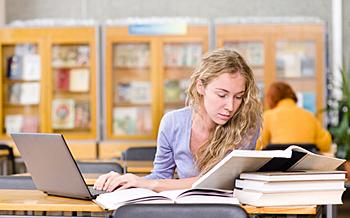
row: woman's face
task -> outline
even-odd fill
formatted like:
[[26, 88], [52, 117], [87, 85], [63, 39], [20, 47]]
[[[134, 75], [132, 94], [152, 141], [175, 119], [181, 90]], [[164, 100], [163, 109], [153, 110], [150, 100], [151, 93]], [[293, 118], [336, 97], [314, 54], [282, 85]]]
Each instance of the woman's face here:
[[212, 80], [205, 88], [200, 81], [197, 84], [197, 90], [203, 97], [203, 103], [204, 109], [211, 121], [213, 121], [215, 124], [222, 125], [231, 119], [239, 107], [242, 102], [245, 90], [245, 80], [243, 76], [239, 73], [230, 74], [228, 73], [223, 73], [217, 77]]

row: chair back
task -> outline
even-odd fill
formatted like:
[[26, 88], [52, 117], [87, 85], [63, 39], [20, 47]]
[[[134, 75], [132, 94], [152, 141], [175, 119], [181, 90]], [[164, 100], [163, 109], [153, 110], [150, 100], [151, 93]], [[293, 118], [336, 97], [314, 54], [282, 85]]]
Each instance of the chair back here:
[[29, 176], [0, 176], [0, 189], [24, 189], [35, 190], [37, 189], [31, 177]]
[[243, 208], [238, 205], [224, 204], [128, 204], [130, 205], [125, 205], [119, 208], [112, 214], [113, 218], [173, 218], [227, 218], [225, 217], [234, 218], [247, 218], [249, 217], [247, 213]]
[[[7, 160], [6, 164], [7, 164], [6, 166], [8, 166], [8, 162], [9, 163], [11, 164], [11, 170], [12, 172], [10, 173], [15, 174], [16, 172], [15, 159], [13, 149], [12, 147], [6, 144], [0, 144], [0, 150], [4, 150], [8, 152], [7, 155]], [[4, 173], [7, 174], [8, 174], [8, 172]]]
[[127, 160], [140, 161], [153, 161], [155, 157], [156, 152], [156, 148], [155, 146], [151, 146], [149, 147], [131, 147], [126, 150], [122, 153], [122, 160], [129, 161]]
[[291, 143], [289, 144], [269, 144], [262, 150], [283, 150], [287, 148], [292, 145], [296, 145], [305, 149], [311, 152], [315, 153], [319, 153], [319, 149], [317, 148], [315, 144], [305, 143]]
[[77, 161], [78, 168], [79, 168], [81, 173], [88, 173], [103, 174], [111, 172], [109, 171], [114, 171], [119, 173], [123, 173], [123, 168], [119, 163], [115, 162], [93, 162]]

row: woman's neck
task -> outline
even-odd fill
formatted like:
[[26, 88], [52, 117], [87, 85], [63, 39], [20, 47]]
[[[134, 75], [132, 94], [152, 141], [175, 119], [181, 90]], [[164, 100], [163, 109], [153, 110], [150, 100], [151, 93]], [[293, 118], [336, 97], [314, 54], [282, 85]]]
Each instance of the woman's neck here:
[[204, 134], [209, 135], [213, 130], [216, 126], [216, 125], [208, 116], [203, 110], [202, 108], [194, 113], [192, 123], [192, 128], [199, 132], [201, 132]]

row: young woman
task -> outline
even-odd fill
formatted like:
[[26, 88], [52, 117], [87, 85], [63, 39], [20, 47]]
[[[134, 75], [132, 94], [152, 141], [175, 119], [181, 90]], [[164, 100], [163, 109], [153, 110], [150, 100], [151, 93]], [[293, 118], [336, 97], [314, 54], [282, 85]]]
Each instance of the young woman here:
[[[203, 174], [209, 170], [229, 152], [234, 149], [254, 149], [261, 125], [261, 107], [257, 96], [258, 92], [252, 71], [242, 57], [235, 51], [224, 49], [219, 49], [205, 55], [191, 77], [191, 82], [188, 90], [187, 107], [169, 112], [163, 116], [160, 124], [157, 142], [157, 151], [154, 163], [154, 169], [150, 175], [143, 177], [139, 177], [133, 174], [120, 175], [114, 171], [101, 176], [97, 180], [94, 187], [99, 190], [111, 191], [117, 188], [122, 189], [132, 187], [141, 187], [151, 189], [155, 191], [190, 188], [193, 182], [197, 180], [199, 175]], [[179, 179], [173, 179], [175, 168]]]

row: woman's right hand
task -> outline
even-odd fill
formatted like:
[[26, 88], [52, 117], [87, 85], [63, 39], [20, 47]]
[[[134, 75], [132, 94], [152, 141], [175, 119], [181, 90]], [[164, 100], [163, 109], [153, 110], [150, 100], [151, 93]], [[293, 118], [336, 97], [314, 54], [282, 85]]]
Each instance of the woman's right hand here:
[[117, 188], [118, 187], [112, 187], [114, 183], [112, 182], [115, 180], [119, 177], [122, 176], [118, 173], [113, 171], [110, 171], [109, 173], [99, 176], [94, 185], [94, 189], [98, 190], [102, 190], [106, 191], [109, 190], [113, 190]]

